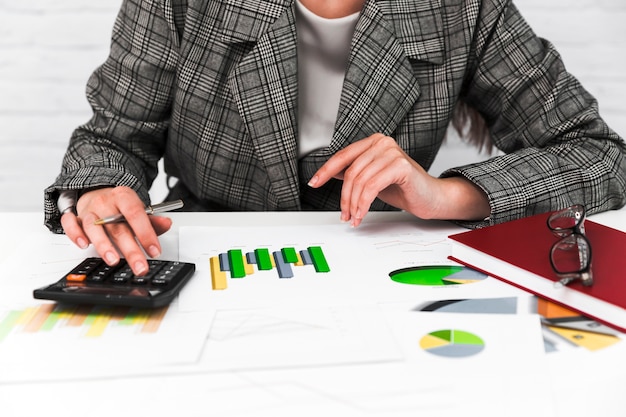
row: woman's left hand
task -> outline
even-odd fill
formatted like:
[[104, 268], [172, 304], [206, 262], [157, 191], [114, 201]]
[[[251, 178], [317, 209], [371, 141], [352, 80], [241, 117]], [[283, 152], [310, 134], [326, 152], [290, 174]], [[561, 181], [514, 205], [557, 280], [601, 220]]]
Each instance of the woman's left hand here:
[[436, 178], [430, 175], [401, 149], [393, 138], [380, 134], [374, 134], [339, 151], [322, 166], [310, 180], [309, 185], [314, 188], [320, 187], [332, 178], [343, 180], [340, 205], [342, 221], [349, 221], [355, 227], [359, 225], [376, 197], [393, 206], [425, 219], [443, 219], [476, 220], [488, 217], [490, 209], [486, 194], [475, 185], [463, 177]]

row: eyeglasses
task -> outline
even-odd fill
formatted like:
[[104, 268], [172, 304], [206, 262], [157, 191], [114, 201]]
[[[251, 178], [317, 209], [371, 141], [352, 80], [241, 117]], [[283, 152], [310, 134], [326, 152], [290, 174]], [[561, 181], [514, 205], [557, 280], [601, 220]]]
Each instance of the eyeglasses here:
[[585, 234], [584, 222], [585, 218], [585, 208], [581, 205], [574, 205], [549, 215], [547, 222], [548, 228], [561, 239], [554, 243], [550, 251], [550, 260], [552, 267], [560, 279], [555, 285], [563, 286], [575, 281], [580, 280], [584, 286], [590, 286], [594, 283], [591, 268], [591, 245]]

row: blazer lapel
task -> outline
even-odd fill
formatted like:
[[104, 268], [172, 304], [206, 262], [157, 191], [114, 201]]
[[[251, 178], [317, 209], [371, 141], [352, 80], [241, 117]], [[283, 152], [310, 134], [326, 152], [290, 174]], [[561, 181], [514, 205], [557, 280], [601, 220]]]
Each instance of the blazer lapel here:
[[443, 41], [441, 37], [442, 19], [437, 0], [422, 1], [408, 0], [366, 0], [354, 36], [349, 64], [346, 74], [334, 136], [329, 151], [334, 152], [347, 144], [369, 136], [377, 131], [390, 136], [420, 96], [420, 89], [409, 58], [427, 60], [436, 63], [443, 63]]
[[270, 0], [255, 2], [248, 2], [237, 0], [227, 0], [227, 10], [224, 20], [223, 40], [231, 42], [255, 42], [251, 49], [229, 75], [229, 85], [232, 91], [240, 113], [246, 125], [258, 156], [266, 168], [279, 209], [293, 209], [300, 208], [297, 160], [296, 126], [297, 112], [297, 43], [293, 5], [291, 0]]

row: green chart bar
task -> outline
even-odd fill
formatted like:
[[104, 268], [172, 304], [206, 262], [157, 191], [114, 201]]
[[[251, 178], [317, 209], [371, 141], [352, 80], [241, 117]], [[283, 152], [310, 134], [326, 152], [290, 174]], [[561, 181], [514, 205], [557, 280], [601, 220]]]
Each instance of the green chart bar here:
[[329, 266], [323, 252], [320, 246], [312, 246], [307, 248], [308, 251], [311, 256], [313, 263], [316, 272], [330, 272]]
[[288, 248], [282, 248], [281, 250], [285, 263], [297, 263], [299, 259], [298, 258], [295, 248], [291, 247], [286, 247]]
[[230, 273], [232, 278], [244, 278], [246, 275], [242, 251], [238, 249], [233, 249], [228, 251], [228, 259], [230, 266]]
[[259, 249], [255, 249], [254, 252], [258, 269], [261, 270], [271, 270], [273, 267], [270, 254], [268, 248], [261, 248]]
[[47, 330], [49, 331], [53, 329], [59, 321], [61, 319], [62, 315], [59, 311], [56, 310], [51, 312], [46, 320], [43, 324], [41, 330]]

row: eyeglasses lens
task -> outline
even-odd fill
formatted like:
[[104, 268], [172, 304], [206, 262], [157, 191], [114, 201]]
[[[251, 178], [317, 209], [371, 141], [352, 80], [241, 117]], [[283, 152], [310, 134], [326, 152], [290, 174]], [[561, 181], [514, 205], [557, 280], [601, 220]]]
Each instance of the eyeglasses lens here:
[[551, 258], [555, 271], [562, 274], [575, 273], [582, 271], [588, 268], [590, 261], [590, 247], [588, 242], [582, 235], [571, 235], [554, 244], [551, 253]]
[[556, 213], [549, 218], [548, 223], [549, 228], [558, 236], [565, 237], [575, 232], [584, 233], [584, 209], [579, 209], [575, 206], [557, 213]]

